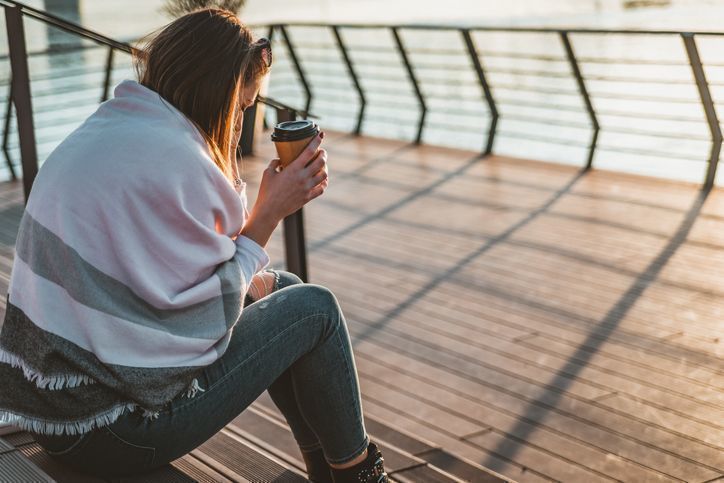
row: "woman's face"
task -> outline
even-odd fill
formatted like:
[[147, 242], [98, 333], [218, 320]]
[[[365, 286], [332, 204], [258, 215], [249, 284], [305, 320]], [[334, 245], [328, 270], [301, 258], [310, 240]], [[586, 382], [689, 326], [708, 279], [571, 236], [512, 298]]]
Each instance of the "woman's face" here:
[[245, 86], [239, 96], [240, 108], [242, 112], [249, 107], [251, 107], [254, 103], [258, 94], [261, 84], [261, 79], [257, 79], [257, 80]]

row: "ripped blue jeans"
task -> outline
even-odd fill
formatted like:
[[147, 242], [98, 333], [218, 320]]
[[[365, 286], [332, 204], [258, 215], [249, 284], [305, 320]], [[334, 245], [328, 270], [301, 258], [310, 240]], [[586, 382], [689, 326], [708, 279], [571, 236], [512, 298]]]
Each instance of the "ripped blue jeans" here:
[[322, 448], [328, 461], [337, 464], [349, 462], [364, 452], [370, 442], [363, 421], [358, 378], [349, 335], [342, 312], [334, 295], [322, 286], [301, 283], [300, 279], [289, 272], [276, 272], [275, 291], [246, 307], [236, 325], [227, 350], [223, 356], [200, 373], [198, 380], [203, 391], [191, 398], [177, 397], [153, 420], [143, 417], [139, 411], [123, 414], [114, 424], [81, 435], [47, 436], [36, 435], [39, 443], [54, 457], [80, 470], [104, 476], [129, 474], [151, 470], [183, 456], [210, 438], [236, 417], [266, 390], [285, 417], [301, 450], [307, 452]]

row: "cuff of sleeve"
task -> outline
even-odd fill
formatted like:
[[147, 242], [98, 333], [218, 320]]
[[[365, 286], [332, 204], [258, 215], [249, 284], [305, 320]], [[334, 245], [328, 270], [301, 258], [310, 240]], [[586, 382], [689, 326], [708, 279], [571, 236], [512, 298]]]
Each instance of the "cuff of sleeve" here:
[[266, 251], [257, 243], [253, 240], [240, 234], [235, 240], [238, 249], [250, 255], [252, 259], [256, 262], [255, 273], [257, 273], [267, 267], [270, 263], [270, 259]]

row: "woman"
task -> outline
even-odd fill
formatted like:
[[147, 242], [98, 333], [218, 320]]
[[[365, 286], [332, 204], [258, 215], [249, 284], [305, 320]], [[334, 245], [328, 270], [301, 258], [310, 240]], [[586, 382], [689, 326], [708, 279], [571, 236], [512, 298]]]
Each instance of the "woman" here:
[[235, 156], [243, 110], [254, 103], [262, 79], [272, 65], [269, 41], [256, 41], [232, 12], [205, 8], [188, 14], [167, 25], [138, 55], [139, 81], [125, 80], [115, 88], [114, 98], [104, 103], [50, 155], [37, 177], [19, 228], [4, 325], [0, 337], [0, 378], [7, 390], [0, 392], [0, 416], [34, 432], [47, 453], [81, 470], [108, 476], [151, 470], [184, 455], [219, 431], [267, 389], [292, 429], [313, 481], [387, 481], [379, 449], [368, 439], [363, 422], [357, 374], [345, 321], [334, 295], [322, 286], [304, 284], [293, 274], [266, 270], [269, 260], [264, 248], [280, 220], [323, 193], [328, 183], [325, 149], [319, 149], [323, 133], [283, 171], [273, 159], [264, 172], [254, 209], [247, 211], [245, 185], [239, 177]]

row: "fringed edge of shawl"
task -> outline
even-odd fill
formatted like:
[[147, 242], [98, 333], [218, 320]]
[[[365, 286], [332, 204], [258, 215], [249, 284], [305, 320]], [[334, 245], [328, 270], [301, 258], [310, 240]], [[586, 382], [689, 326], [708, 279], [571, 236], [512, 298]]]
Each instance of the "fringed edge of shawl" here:
[[10, 424], [23, 430], [38, 434], [51, 435], [72, 435], [85, 433], [97, 428], [107, 426], [114, 423], [121, 415], [127, 411], [131, 412], [135, 410], [137, 406], [133, 403], [124, 403], [102, 412], [96, 415], [82, 420], [62, 422], [56, 421], [51, 421], [24, 415], [18, 414], [8, 411], [0, 410], [0, 424]]
[[96, 382], [90, 377], [84, 374], [73, 374], [49, 376], [44, 374], [32, 367], [19, 356], [0, 348], [0, 362], [8, 364], [15, 368], [18, 368], [22, 370], [25, 378], [29, 381], [34, 383], [39, 389], [58, 390], [66, 388], [73, 388], [85, 384], [92, 384]]

